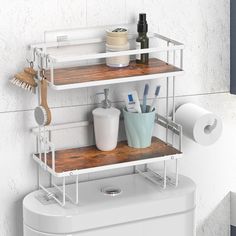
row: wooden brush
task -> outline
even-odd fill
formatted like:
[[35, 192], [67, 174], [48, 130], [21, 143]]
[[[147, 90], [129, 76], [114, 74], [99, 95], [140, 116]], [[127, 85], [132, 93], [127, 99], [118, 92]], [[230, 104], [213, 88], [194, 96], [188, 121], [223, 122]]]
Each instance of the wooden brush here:
[[40, 83], [41, 83], [40, 89], [41, 93], [41, 101], [40, 106], [36, 107], [34, 113], [35, 119], [38, 124], [38, 125], [42, 126], [49, 125], [51, 122], [51, 112], [48, 105], [47, 100], [47, 81], [44, 79], [42, 79]]
[[19, 73], [16, 74], [13, 79], [10, 80], [10, 82], [24, 89], [33, 93], [35, 92], [35, 88], [37, 87], [37, 83], [35, 81], [34, 77], [35, 77], [37, 73], [33, 68], [32, 65], [31, 67], [25, 68], [23, 72]]

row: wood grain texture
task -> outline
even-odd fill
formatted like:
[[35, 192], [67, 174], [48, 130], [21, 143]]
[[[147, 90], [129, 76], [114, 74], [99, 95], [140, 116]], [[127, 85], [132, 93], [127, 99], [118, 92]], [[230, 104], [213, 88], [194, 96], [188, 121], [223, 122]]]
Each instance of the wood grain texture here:
[[[128, 67], [120, 68], [114, 68], [106, 66], [106, 64], [93, 65], [89, 66], [72, 67], [68, 68], [54, 69], [54, 85], [63, 85], [77, 83], [81, 83], [94, 81], [109, 80], [120, 78], [130, 77], [135, 76], [149, 75], [162, 73], [173, 72], [181, 71], [181, 69], [168, 64], [165, 62], [158, 59], [153, 58], [149, 60], [149, 65], [136, 64], [133, 60]], [[50, 82], [50, 74], [48, 70], [46, 73], [46, 77]]]
[[[180, 154], [181, 152], [174, 148], [168, 145], [159, 139], [153, 136], [151, 147], [140, 149], [132, 148], [128, 146], [126, 141], [119, 142], [117, 147], [115, 150], [106, 152], [100, 151], [97, 149], [95, 145], [93, 146], [56, 151], [55, 158], [55, 172], [59, 173], [76, 170], [86, 169], [90, 168], [116, 164], [120, 163], [129, 162], [147, 159], [160, 157], [170, 155]], [[47, 165], [52, 168], [52, 153], [50, 152], [47, 156]], [[38, 159], [39, 157], [38, 153], [37, 155]]]

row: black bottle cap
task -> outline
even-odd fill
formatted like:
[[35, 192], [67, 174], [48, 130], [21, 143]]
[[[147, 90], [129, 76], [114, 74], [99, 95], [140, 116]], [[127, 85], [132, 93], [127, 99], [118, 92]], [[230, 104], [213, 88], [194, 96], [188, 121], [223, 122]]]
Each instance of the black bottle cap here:
[[137, 30], [139, 33], [144, 33], [148, 32], [148, 25], [146, 19], [146, 13], [140, 13], [139, 15], [139, 19], [138, 23]]
[[146, 22], [146, 13], [140, 13], [139, 16], [139, 21], [142, 22]]

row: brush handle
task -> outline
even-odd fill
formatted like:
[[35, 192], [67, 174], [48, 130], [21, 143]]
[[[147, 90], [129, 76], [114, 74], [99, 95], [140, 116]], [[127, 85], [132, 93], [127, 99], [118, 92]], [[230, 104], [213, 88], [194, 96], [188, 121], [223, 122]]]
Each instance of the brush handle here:
[[48, 106], [47, 103], [47, 83], [45, 79], [42, 79], [41, 82], [41, 105], [44, 106]]
[[145, 96], [143, 97], [143, 101], [142, 112], [145, 113], [146, 113], [146, 108], [147, 96]]
[[47, 116], [47, 120], [46, 125], [49, 125], [51, 122], [51, 114], [47, 101], [47, 81], [44, 79], [42, 79], [41, 82], [41, 106], [44, 107], [45, 111], [46, 109]]

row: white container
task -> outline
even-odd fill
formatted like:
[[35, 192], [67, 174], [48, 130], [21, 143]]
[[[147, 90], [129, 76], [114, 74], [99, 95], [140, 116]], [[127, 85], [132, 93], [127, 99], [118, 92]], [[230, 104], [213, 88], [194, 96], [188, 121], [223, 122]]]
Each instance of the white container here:
[[93, 113], [94, 123], [95, 139], [97, 148], [102, 151], [110, 151], [116, 148], [118, 139], [119, 121], [120, 114], [120, 110], [119, 110], [115, 108], [97, 108], [91, 113]]
[[[129, 175], [85, 182], [79, 184], [79, 205], [77, 206], [67, 202], [64, 208], [53, 202], [47, 204], [43, 204], [38, 200], [46, 194], [42, 190], [34, 191], [24, 198], [23, 205], [24, 229], [24, 236], [112, 236], [148, 236], [174, 236], [195, 236], [195, 185], [192, 180], [183, 176], [179, 176], [179, 183], [178, 187], [169, 187], [163, 191], [162, 187], [154, 185], [142, 177], [138, 174]], [[121, 194], [114, 196], [110, 196], [104, 193], [100, 190], [110, 186], [121, 189]], [[68, 185], [67, 190], [69, 194], [74, 193], [75, 185]]]
[[[128, 30], [124, 28], [116, 28], [118, 29], [110, 30], [106, 30], [106, 52], [114, 52], [125, 51], [129, 50], [130, 46], [128, 40]], [[122, 56], [112, 57], [106, 58], [106, 62], [107, 66], [114, 67], [125, 67], [129, 65], [130, 60], [130, 56], [129, 55], [126, 55]]]
[[[129, 55], [126, 55], [122, 56], [112, 57], [106, 58], [106, 62], [107, 66], [114, 67], [125, 67], [129, 65], [130, 60], [130, 56]], [[129, 50], [130, 46], [128, 42], [127, 44], [115, 46], [114, 45], [110, 45], [106, 44], [106, 52], [114, 52], [125, 51]]]

